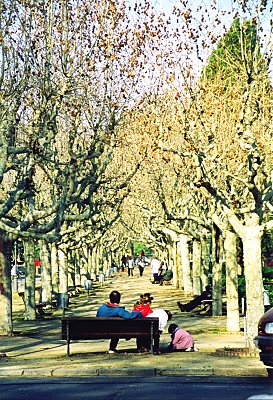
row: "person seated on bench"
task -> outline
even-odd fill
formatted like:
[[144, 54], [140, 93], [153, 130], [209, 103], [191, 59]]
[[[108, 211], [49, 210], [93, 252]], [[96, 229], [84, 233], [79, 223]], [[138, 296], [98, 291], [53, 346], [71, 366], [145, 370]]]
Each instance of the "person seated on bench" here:
[[[166, 310], [158, 308], [159, 309], [154, 309], [153, 312], [147, 315], [147, 318], [158, 318], [159, 320], [159, 333], [162, 334], [167, 324], [172, 318], [172, 313], [168, 310]], [[137, 349], [139, 353], [149, 352], [151, 348], [151, 339], [149, 338], [138, 338], [137, 341]]]
[[168, 268], [161, 276], [160, 285], [163, 285], [164, 280], [165, 282], [169, 281], [173, 279], [173, 274], [172, 270], [168, 270]]
[[190, 302], [185, 304], [181, 304], [181, 302], [177, 302], [177, 304], [181, 312], [188, 312], [201, 305], [201, 302], [204, 300], [211, 300], [212, 298], [212, 290], [211, 285], [207, 285], [205, 288], [205, 291], [202, 292], [201, 295], [197, 296], [191, 301]]
[[[139, 311], [141, 312], [143, 317], [146, 317], [153, 312], [151, 305], [153, 298], [150, 293], [145, 293], [140, 295], [140, 298], [135, 305], [133, 309], [133, 311]], [[136, 339], [137, 349], [138, 353], [147, 352], [151, 349], [149, 349], [150, 343], [149, 339], [143, 338], [141, 337]]]
[[154, 309], [152, 313], [147, 316], [149, 318], [158, 318], [159, 320], [159, 329], [160, 335], [164, 331], [167, 324], [172, 318], [172, 313], [168, 310], [157, 308], [158, 309]]
[[151, 309], [151, 305], [153, 298], [150, 293], [145, 293], [140, 295], [140, 299], [138, 300], [134, 306], [133, 311], [137, 311], [141, 312], [143, 317], [146, 317], [154, 311]]
[[[141, 318], [143, 313], [139, 312], [134, 312], [136, 311], [130, 312], [128, 311], [123, 307], [119, 305], [120, 303], [121, 294], [117, 291], [115, 290], [111, 292], [109, 296], [110, 302], [103, 304], [98, 308], [97, 312], [96, 317], [120, 317], [126, 319]], [[119, 340], [118, 338], [112, 338], [110, 341], [109, 354], [113, 354], [117, 352], [116, 348]]]

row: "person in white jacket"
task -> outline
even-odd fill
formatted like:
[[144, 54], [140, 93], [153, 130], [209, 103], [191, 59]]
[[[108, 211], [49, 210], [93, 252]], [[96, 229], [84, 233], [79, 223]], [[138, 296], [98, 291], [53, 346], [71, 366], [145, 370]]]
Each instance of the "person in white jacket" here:
[[[153, 317], [154, 318], [158, 318], [159, 320], [159, 332], [161, 335], [166, 326], [168, 321], [172, 319], [172, 314], [170, 311], [162, 309], [154, 309], [153, 312], [147, 315], [147, 318]], [[146, 337], [145, 337], [138, 339], [138, 352], [146, 352], [150, 351], [151, 347], [151, 339]], [[158, 348], [157, 353], [160, 354], [159, 350]]]
[[148, 317], [158, 318], [159, 320], [159, 330], [161, 334], [164, 331], [168, 321], [170, 321], [172, 318], [172, 314], [170, 311], [158, 308], [159, 309], [154, 309], [152, 313], [147, 316]]
[[159, 270], [161, 265], [161, 264], [158, 258], [154, 257], [151, 261], [151, 265], [153, 277], [154, 281], [157, 281], [158, 279]]

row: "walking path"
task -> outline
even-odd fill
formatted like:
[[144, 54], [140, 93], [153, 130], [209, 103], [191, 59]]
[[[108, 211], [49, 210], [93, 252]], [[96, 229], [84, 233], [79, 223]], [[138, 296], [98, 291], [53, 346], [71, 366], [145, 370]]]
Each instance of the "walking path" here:
[[[245, 347], [244, 333], [230, 334], [226, 333], [226, 317], [213, 317], [180, 312], [177, 306], [177, 301], [185, 302], [189, 300], [180, 289], [176, 289], [169, 285], [163, 286], [155, 285], [150, 282], [150, 268], [148, 267], [141, 278], [135, 268], [133, 277], [128, 277], [126, 273], [118, 273], [106, 281], [102, 287], [96, 282], [90, 293], [71, 298], [66, 315], [89, 316], [95, 316], [98, 306], [108, 300], [109, 294], [113, 289], [121, 291], [121, 303], [127, 310], [132, 310], [134, 302], [139, 299], [139, 294], [149, 292], [155, 297], [151, 308], [162, 308], [170, 310], [173, 314], [172, 322], [176, 323], [191, 333], [199, 350], [198, 352], [179, 353], [155, 355], [145, 353], [137, 354], [135, 339], [127, 341], [120, 339], [118, 346], [119, 354], [108, 354], [108, 340], [102, 340], [75, 342], [71, 342], [71, 357], [66, 357], [66, 342], [61, 339], [61, 310], [55, 311], [51, 318], [34, 321], [23, 321], [22, 299], [14, 293], [14, 337], [1, 337], [0, 344], [0, 352], [6, 353], [6, 357], [0, 358], [0, 377], [7, 376], [40, 377], [50, 376], [59, 377], [76, 377], [106, 375], [175, 375], [240, 376], [267, 376], [266, 369], [259, 359], [258, 351], [251, 355], [235, 351]], [[161, 336], [161, 345], [167, 345], [170, 340], [170, 336], [166, 330]], [[229, 358], [225, 353], [231, 354]], [[217, 349], [222, 349], [218, 354]]]

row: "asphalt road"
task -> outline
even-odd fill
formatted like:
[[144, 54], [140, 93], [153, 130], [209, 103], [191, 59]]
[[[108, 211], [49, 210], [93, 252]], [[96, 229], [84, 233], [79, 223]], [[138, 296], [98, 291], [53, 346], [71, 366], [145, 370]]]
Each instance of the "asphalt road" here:
[[76, 379], [72, 378], [60, 379], [53, 378], [41, 379], [36, 379], [18, 378], [16, 379], [0, 378], [0, 400], [76, 400], [80, 399], [113, 400], [227, 400], [273, 400], [273, 383], [266, 378], [237, 378], [215, 377], [180, 377], [121, 377], [111, 378], [107, 377], [85, 378]]

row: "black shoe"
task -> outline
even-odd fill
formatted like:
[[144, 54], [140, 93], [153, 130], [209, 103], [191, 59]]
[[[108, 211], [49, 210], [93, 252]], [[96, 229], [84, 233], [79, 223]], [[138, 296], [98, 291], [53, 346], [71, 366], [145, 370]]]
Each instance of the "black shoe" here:
[[177, 304], [179, 308], [181, 311], [182, 312], [186, 311], [185, 310], [184, 306], [179, 302], [177, 302]]
[[141, 347], [137, 349], [138, 353], [146, 353], [150, 352], [150, 350], [144, 347]]

